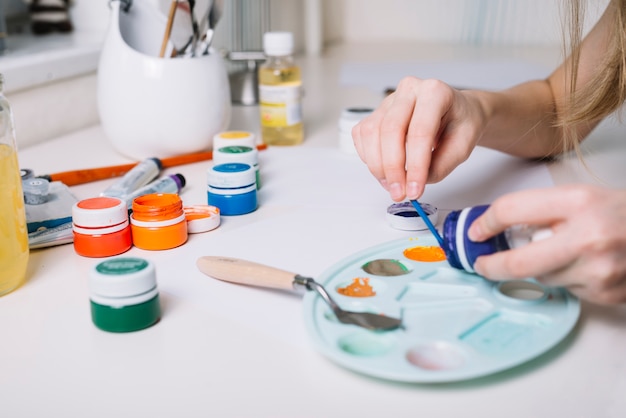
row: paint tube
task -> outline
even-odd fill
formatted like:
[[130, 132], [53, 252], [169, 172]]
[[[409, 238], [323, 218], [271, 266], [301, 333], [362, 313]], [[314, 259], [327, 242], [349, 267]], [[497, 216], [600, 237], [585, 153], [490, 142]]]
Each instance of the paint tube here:
[[449, 263], [452, 267], [474, 273], [473, 265], [479, 256], [492, 254], [496, 252], [517, 248], [532, 242], [552, 237], [552, 230], [548, 228], [541, 228], [525, 225], [514, 225], [503, 232], [483, 242], [473, 242], [467, 236], [467, 232], [473, 221], [486, 211], [488, 205], [481, 206], [469, 207], [462, 210], [452, 211], [446, 218], [443, 225], [443, 247]]
[[126, 196], [131, 194], [140, 188], [146, 185], [158, 177], [162, 168], [162, 162], [157, 158], [150, 158], [140, 162], [130, 170], [117, 182], [113, 184], [101, 193], [101, 196], [124, 198]]

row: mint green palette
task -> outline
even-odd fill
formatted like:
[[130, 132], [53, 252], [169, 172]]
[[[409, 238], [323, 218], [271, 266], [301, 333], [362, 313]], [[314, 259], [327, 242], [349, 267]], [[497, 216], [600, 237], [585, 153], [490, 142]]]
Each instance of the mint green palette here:
[[[437, 242], [430, 236], [397, 240], [364, 250], [327, 269], [316, 281], [322, 284], [341, 307], [348, 310], [373, 312], [401, 318], [404, 326], [394, 331], [377, 332], [338, 322], [326, 303], [313, 291], [304, 296], [304, 313], [307, 329], [316, 348], [331, 360], [346, 368], [366, 375], [395, 381], [425, 383], [461, 381], [493, 374], [522, 364], [550, 350], [568, 335], [576, 323], [580, 313], [580, 301], [564, 289], [544, 287], [534, 280], [493, 282], [451, 267], [446, 261], [429, 262], [415, 261], [404, 256], [404, 251], [411, 248], [437, 246]], [[351, 284], [355, 278], [367, 278], [376, 295], [367, 297], [349, 297], [336, 291]], [[371, 273], [368, 265], [393, 262], [393, 275], [386, 275], [384, 268]]]

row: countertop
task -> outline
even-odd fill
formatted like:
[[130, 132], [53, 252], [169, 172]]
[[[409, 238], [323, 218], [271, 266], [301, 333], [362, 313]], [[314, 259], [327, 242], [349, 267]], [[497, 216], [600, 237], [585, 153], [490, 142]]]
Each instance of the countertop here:
[[[337, 119], [345, 106], [376, 106], [383, 94], [361, 86], [345, 86], [341, 74], [344, 63], [403, 62], [412, 59], [452, 62], [498, 58], [551, 65], [559, 60], [553, 50], [526, 48], [486, 48], [406, 44], [390, 46], [373, 45], [333, 46], [320, 57], [300, 57], [306, 91], [304, 106], [306, 137], [303, 146], [273, 147], [259, 153], [263, 186], [259, 192], [260, 207], [252, 214], [225, 218], [217, 230], [191, 236], [186, 244], [173, 250], [153, 252], [132, 248], [126, 255], [150, 259], [156, 264], [163, 314], [156, 326], [134, 333], [114, 334], [101, 331], [91, 323], [87, 282], [89, 269], [100, 260], [77, 256], [71, 244], [31, 251], [26, 284], [0, 299], [0, 400], [4, 417], [61, 417], [148, 416], [155, 417], [246, 416], [257, 417], [408, 416], [437, 417], [481, 416], [486, 417], [623, 417], [626, 412], [626, 306], [602, 307], [583, 302], [580, 319], [572, 332], [556, 347], [523, 365], [487, 377], [452, 383], [428, 384], [393, 382], [356, 373], [334, 363], [316, 351], [305, 333], [301, 295], [220, 283], [203, 275], [194, 267], [197, 256], [224, 255], [245, 258], [313, 277], [357, 251], [416, 233], [394, 230], [383, 219], [389, 199], [356, 156], [343, 153], [338, 147]], [[34, 169], [37, 174], [130, 162], [113, 149], [99, 125], [20, 150], [20, 166]], [[591, 173], [582, 168], [573, 155], [546, 167], [551, 179], [558, 184], [576, 181], [595, 182], [594, 175], [613, 187], [626, 187], [624, 128], [610, 120], [593, 133], [585, 149]], [[206, 161], [167, 170], [167, 174], [181, 172], [189, 182], [181, 194], [185, 204], [206, 203]], [[258, 131], [258, 107], [234, 107], [231, 128]], [[72, 192], [80, 199], [96, 195], [113, 181], [108, 180], [72, 187]], [[534, 164], [514, 161], [511, 177], [538, 168]], [[475, 204], [471, 189], [459, 199], [461, 204]], [[483, 152], [479, 158], [503, 161], [501, 156]], [[446, 186], [442, 184], [428, 186], [434, 196]], [[492, 196], [477, 184], [477, 196]]]

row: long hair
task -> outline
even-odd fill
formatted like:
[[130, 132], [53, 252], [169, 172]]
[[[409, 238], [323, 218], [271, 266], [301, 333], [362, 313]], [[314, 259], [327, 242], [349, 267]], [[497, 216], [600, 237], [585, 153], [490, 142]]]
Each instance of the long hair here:
[[626, 99], [626, 0], [612, 0], [608, 7], [616, 8], [612, 14], [613, 20], [610, 25], [610, 41], [603, 61], [596, 64], [598, 69], [586, 84], [577, 88], [578, 68], [580, 61], [580, 50], [582, 39], [582, 27], [585, 5], [585, 0], [566, 0], [564, 5], [568, 8], [566, 16], [566, 26], [568, 42], [564, 42], [565, 51], [570, 57], [566, 69], [568, 94], [562, 110], [557, 116], [556, 123], [564, 132], [563, 142], [564, 150], [573, 149], [580, 153], [578, 145], [580, 139], [575, 130], [582, 125], [597, 122], [620, 108]]

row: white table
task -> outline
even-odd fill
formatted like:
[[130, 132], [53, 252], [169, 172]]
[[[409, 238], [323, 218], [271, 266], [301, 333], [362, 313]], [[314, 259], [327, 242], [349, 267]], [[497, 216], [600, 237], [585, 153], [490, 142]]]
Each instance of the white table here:
[[[250, 215], [225, 218], [219, 230], [191, 237], [187, 245], [161, 253], [132, 249], [126, 255], [148, 258], [156, 263], [163, 310], [162, 321], [147, 330], [126, 334], [111, 334], [96, 329], [90, 321], [87, 272], [98, 260], [79, 257], [70, 244], [31, 252], [26, 285], [0, 299], [0, 414], [4, 417], [132, 417], [269, 416], [273, 417], [388, 416], [457, 417], [462, 416], [505, 417], [623, 417], [626, 413], [626, 307], [598, 307], [583, 302], [581, 318], [573, 333], [553, 350], [515, 369], [473, 381], [438, 385], [393, 383], [360, 375], [335, 365], [312, 349], [305, 334], [300, 296], [215, 282], [197, 272], [194, 262], [199, 255], [222, 254], [246, 258], [314, 277], [332, 264], [362, 249], [411, 234], [390, 228], [383, 219], [389, 199], [355, 157], [342, 154], [337, 147], [337, 119], [343, 106], [377, 104], [381, 95], [361, 88], [344, 88], [337, 85], [340, 65], [349, 60], [399, 60], [415, 57], [441, 60], [489, 57], [522, 58], [552, 64], [551, 51], [441, 47], [408, 44], [391, 46], [337, 46], [321, 57], [302, 59], [307, 94], [305, 108], [307, 137], [304, 145], [293, 148], [271, 148], [261, 153], [261, 172], [264, 181], [258, 210]], [[128, 162], [113, 151], [99, 125], [20, 151], [21, 166], [34, 168], [38, 174]], [[624, 160], [626, 145], [622, 129], [607, 125], [593, 134], [589, 161], [593, 170], [615, 187], [626, 187]], [[185, 174], [189, 183], [181, 195], [186, 204], [205, 202], [206, 162], [168, 170]], [[592, 180], [572, 158], [549, 167], [556, 183]], [[257, 130], [257, 107], [235, 108], [232, 128]], [[93, 196], [110, 184], [108, 180], [71, 188], [79, 199]], [[318, 172], [341, 169], [318, 181]]]

